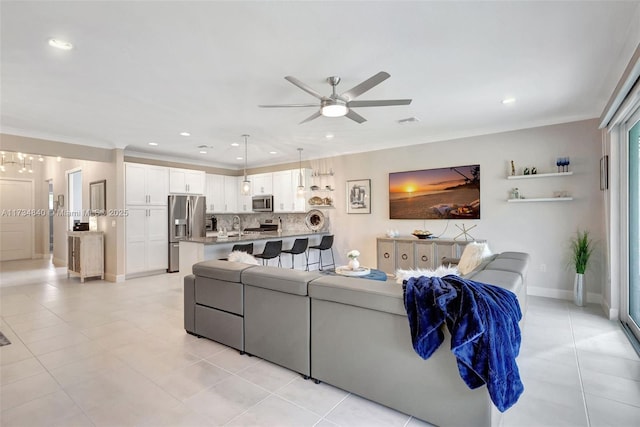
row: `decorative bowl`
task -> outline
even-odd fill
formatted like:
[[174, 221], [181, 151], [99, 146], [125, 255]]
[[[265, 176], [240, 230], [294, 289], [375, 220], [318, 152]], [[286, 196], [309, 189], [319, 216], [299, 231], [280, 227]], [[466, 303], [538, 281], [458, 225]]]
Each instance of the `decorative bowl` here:
[[413, 235], [419, 239], [425, 239], [429, 238], [434, 234], [430, 233], [426, 234], [422, 234], [412, 233], [412, 235]]

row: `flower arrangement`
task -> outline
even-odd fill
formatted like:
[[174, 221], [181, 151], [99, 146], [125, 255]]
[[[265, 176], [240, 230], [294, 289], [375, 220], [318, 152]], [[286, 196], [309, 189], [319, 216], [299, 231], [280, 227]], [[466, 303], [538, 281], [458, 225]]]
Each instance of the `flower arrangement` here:
[[351, 259], [355, 259], [359, 257], [360, 256], [360, 252], [357, 250], [352, 250], [347, 253], [347, 257]]

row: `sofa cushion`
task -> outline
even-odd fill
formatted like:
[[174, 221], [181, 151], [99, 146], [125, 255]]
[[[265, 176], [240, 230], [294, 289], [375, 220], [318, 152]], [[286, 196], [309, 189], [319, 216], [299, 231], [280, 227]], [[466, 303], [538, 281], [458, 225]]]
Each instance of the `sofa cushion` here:
[[525, 261], [529, 261], [530, 257], [531, 256], [527, 253], [519, 252], [504, 252], [497, 255], [497, 258], [520, 259], [519, 260]]
[[311, 281], [319, 277], [320, 273], [264, 266], [259, 266], [243, 271], [242, 276], [242, 284], [278, 291], [286, 293], [301, 295], [308, 295], [307, 285]]
[[465, 247], [458, 263], [458, 268], [461, 274], [468, 274], [479, 266], [483, 260], [491, 256], [491, 251], [486, 243], [471, 242], [465, 246]]
[[501, 258], [497, 258], [488, 264], [485, 268], [485, 270], [497, 270], [514, 272], [519, 274], [524, 280], [528, 266], [528, 262], [523, 260], [515, 259]]
[[471, 280], [487, 284], [498, 286], [513, 292], [517, 295], [519, 295], [523, 284], [522, 276], [516, 272], [496, 270], [490, 270], [486, 269], [479, 272], [472, 277]]
[[388, 280], [384, 282], [373, 280], [340, 276], [323, 276], [314, 280], [309, 283], [309, 296], [313, 299], [317, 299], [335, 302], [406, 316], [404, 305], [402, 286], [397, 284], [392, 280]]
[[241, 274], [244, 270], [256, 267], [251, 265], [242, 263], [236, 263], [218, 260], [210, 260], [197, 263], [192, 266], [193, 275], [217, 279], [219, 280], [231, 282], [241, 282]]

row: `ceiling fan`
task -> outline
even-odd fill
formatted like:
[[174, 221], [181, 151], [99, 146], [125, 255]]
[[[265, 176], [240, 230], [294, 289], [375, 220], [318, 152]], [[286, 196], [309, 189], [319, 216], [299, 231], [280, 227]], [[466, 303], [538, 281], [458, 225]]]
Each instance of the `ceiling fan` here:
[[319, 93], [309, 86], [292, 76], [286, 76], [285, 79], [309, 94], [319, 99], [321, 103], [304, 104], [258, 105], [262, 108], [312, 107], [319, 107], [319, 110], [301, 122], [300, 124], [308, 122], [321, 116], [330, 117], [340, 117], [345, 116], [359, 123], [363, 123], [367, 120], [356, 112], [351, 108], [404, 105], [409, 105], [412, 100], [408, 99], [382, 100], [365, 100], [359, 101], [354, 99], [374, 87], [390, 77], [388, 73], [382, 71], [366, 80], [347, 91], [340, 94], [336, 94], [336, 87], [340, 81], [340, 77], [335, 76], [329, 77], [325, 80], [332, 86], [332, 94], [328, 96], [324, 96]]

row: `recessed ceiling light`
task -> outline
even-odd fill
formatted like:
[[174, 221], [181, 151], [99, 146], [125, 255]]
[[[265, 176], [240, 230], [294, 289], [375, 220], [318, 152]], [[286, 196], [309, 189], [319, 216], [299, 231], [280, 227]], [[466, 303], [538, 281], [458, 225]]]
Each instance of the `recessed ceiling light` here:
[[506, 105], [506, 104], [510, 104], [515, 103], [516, 99], [512, 97], [510, 98], [506, 98], [502, 100], [502, 103]]
[[237, 143], [234, 142], [234, 143], [229, 144], [234, 147], [237, 147], [241, 144]]
[[158, 146], [158, 143], [154, 142], [149, 142], [148, 145], [153, 146]]
[[275, 151], [271, 151], [268, 153], [273, 155], [278, 153]]
[[325, 135], [326, 139], [332, 139], [336, 136], [332, 133], [328, 133]]
[[202, 154], [207, 154], [207, 151], [203, 150], [200, 150], [199, 153]]
[[190, 136], [192, 135], [188, 132], [180, 132], [180, 135], [183, 136], [188, 137], [186, 136]]
[[70, 50], [74, 47], [73, 46], [72, 44], [63, 40], [52, 38], [48, 40], [48, 42], [50, 46], [63, 50]]
[[235, 160], [243, 160], [243, 157], [239, 156], [235, 158], [237, 159]]

